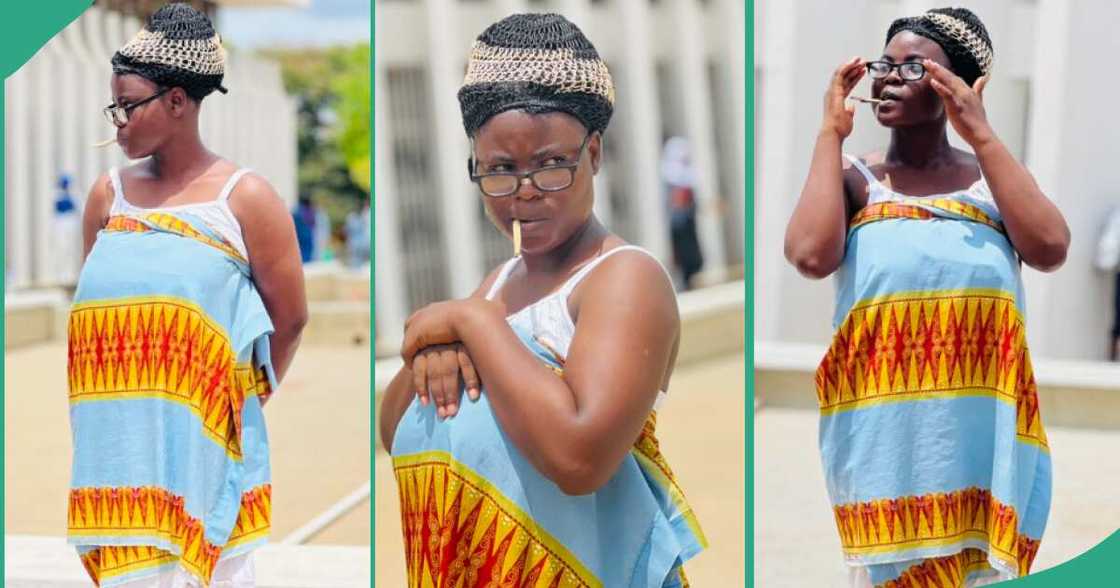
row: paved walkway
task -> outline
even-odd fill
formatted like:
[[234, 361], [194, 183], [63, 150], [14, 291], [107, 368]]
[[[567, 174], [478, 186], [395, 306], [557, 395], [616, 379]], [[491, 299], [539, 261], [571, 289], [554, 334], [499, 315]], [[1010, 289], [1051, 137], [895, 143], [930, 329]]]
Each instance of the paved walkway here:
[[[839, 541], [826, 493], [817, 444], [817, 413], [810, 411], [762, 407], [755, 420], [755, 585], [766, 588], [847, 587], [847, 572], [841, 559]], [[1115, 457], [1115, 449], [1120, 446], [1120, 432], [1048, 427], [1047, 432], [1054, 459], [1054, 494], [1048, 527], [1035, 563], [1035, 572], [1052, 567], [1084, 552], [1107, 537], [1120, 526], [1120, 503], [1116, 499], [1116, 489], [1120, 484], [1120, 462]]]
[[[370, 477], [370, 391], [369, 346], [303, 345], [281, 389], [264, 408], [272, 451], [273, 497], [273, 541], [277, 541], [364, 484]], [[71, 453], [66, 381], [66, 353], [64, 345], [55, 343], [7, 352], [5, 376], [5, 534], [64, 536]], [[311, 544], [369, 545], [370, 515], [368, 500], [312, 539]]]
[[[707, 361], [679, 369], [674, 376], [669, 399], [658, 415], [659, 438], [662, 448], [712, 545], [685, 567], [692, 584], [698, 588], [739, 586], [745, 573], [744, 446], [744, 363], [741, 354]], [[375, 575], [378, 586], [406, 586], [398, 496], [389, 456], [380, 451], [376, 457], [376, 532]]]

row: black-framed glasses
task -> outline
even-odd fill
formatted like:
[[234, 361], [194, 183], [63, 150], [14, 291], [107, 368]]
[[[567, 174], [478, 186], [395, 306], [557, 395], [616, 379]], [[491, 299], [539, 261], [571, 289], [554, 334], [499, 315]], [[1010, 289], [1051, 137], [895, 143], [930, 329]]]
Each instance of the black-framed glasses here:
[[581, 144], [573, 163], [559, 164], [539, 168], [525, 172], [497, 172], [482, 174], [475, 174], [475, 162], [473, 155], [468, 160], [468, 166], [472, 182], [477, 183], [484, 194], [491, 197], [505, 197], [516, 193], [527, 178], [538, 190], [545, 192], [554, 192], [564, 190], [572, 185], [584, 150], [593, 134], [588, 133]]
[[114, 103], [104, 108], [103, 113], [108, 122], [118, 127], [122, 127], [128, 123], [130, 114], [133, 110], [158, 98], [170, 90], [172, 88], [163, 88], [152, 95], [139, 101], [133, 103], [126, 106], [121, 106]]
[[867, 70], [871, 78], [875, 80], [887, 78], [893, 70], [897, 69], [899, 73], [900, 78], [905, 81], [917, 81], [923, 78], [927, 70], [921, 62], [913, 62], [893, 63], [885, 61], [873, 61], [866, 64]]

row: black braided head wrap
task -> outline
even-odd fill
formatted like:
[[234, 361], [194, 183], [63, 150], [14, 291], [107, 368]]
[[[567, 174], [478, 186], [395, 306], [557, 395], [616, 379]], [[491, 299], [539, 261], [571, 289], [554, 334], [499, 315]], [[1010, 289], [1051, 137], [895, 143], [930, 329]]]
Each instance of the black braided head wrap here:
[[111, 61], [114, 73], [139, 75], [163, 87], [181, 87], [192, 99], [201, 100], [215, 90], [226, 93], [226, 89], [221, 85], [225, 69], [225, 52], [209, 18], [187, 4], [172, 3], [164, 6], [152, 15], [148, 24], [130, 41], [114, 54]]
[[989, 73], [992, 67], [993, 51], [991, 39], [984, 25], [974, 13], [964, 8], [940, 8], [930, 10], [921, 16], [900, 18], [893, 22], [887, 31], [886, 44], [900, 31], [909, 31], [933, 41], [939, 45], [949, 58], [952, 70], [970, 86], [980, 77]]
[[531, 113], [562, 112], [577, 118], [590, 131], [604, 132], [613, 113], [614, 87], [609, 71], [593, 45], [574, 24], [559, 14], [515, 14], [494, 23], [479, 36], [473, 46], [464, 82], [458, 93], [465, 131], [471, 137], [490, 118], [504, 111], [516, 109]]

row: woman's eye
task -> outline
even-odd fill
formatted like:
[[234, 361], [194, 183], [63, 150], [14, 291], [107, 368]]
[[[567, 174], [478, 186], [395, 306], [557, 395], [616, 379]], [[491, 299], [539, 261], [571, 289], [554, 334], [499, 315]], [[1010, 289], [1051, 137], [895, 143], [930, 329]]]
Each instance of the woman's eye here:
[[552, 157], [542, 162], [543, 166], [553, 166], [562, 164], [565, 160], [561, 157]]

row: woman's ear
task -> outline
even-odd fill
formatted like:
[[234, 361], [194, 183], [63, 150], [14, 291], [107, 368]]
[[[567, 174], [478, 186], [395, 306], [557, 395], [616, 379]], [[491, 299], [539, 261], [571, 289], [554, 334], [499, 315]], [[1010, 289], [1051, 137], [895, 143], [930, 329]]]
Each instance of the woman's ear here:
[[593, 175], [597, 174], [600, 168], [602, 151], [602, 134], [597, 130], [588, 145], [588, 150], [591, 163], [591, 167]]
[[190, 99], [182, 88], [176, 87], [169, 91], [168, 96], [170, 111], [174, 118], [181, 118], [185, 113], [190, 103]]

